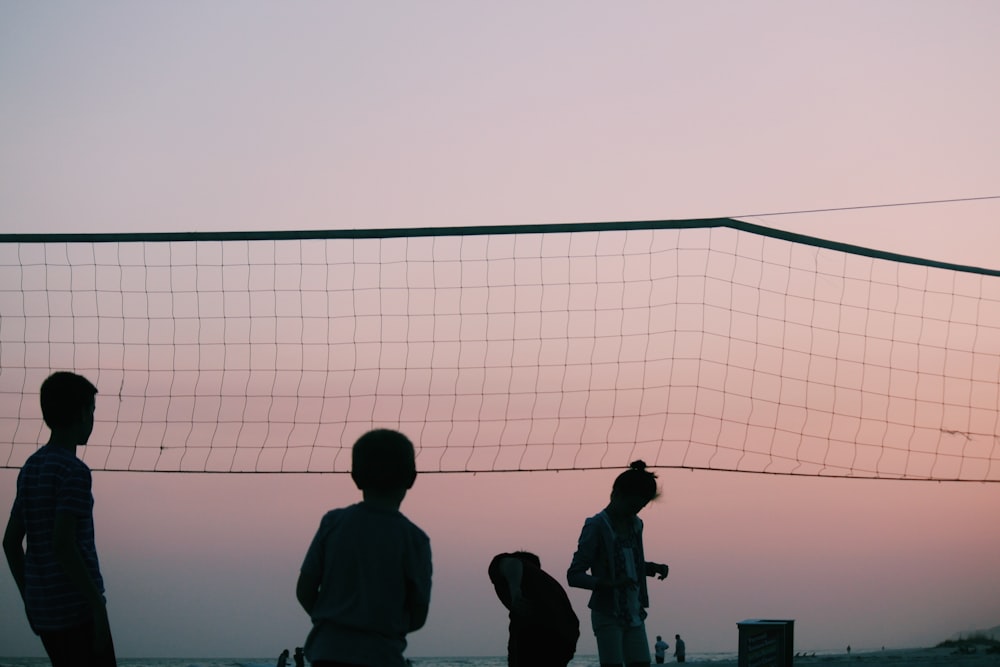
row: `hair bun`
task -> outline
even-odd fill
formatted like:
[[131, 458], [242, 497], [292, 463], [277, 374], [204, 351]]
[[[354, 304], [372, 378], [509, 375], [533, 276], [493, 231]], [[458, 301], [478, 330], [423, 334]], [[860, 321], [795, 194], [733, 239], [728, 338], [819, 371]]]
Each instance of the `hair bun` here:
[[640, 460], [636, 460], [629, 465], [630, 469], [635, 470], [644, 471], [648, 465], [644, 461]]

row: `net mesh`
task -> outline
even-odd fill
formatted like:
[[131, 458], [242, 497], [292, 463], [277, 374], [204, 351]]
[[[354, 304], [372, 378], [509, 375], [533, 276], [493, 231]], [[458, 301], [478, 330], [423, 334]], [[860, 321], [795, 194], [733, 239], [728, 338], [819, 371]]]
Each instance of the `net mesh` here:
[[93, 469], [186, 472], [346, 472], [355, 438], [373, 427], [399, 428], [416, 443], [421, 472], [517, 471], [621, 468], [640, 458], [652, 466], [800, 475], [1000, 482], [1000, 447], [997, 443], [1000, 365], [1000, 275], [995, 272], [880, 253], [727, 220], [505, 228], [311, 233], [0, 237], [0, 465], [17, 468], [48, 436], [38, 408], [38, 387], [49, 372], [66, 369], [84, 374], [99, 387], [95, 431], [81, 455]]

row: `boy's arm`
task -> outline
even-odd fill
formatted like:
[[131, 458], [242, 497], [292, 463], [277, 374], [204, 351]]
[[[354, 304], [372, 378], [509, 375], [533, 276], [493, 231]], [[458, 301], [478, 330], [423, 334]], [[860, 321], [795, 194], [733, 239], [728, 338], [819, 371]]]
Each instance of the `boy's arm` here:
[[92, 578], [77, 544], [78, 517], [70, 512], [58, 511], [55, 516], [53, 531], [53, 549], [57, 563], [70, 581], [85, 597], [93, 610], [95, 626], [95, 641], [97, 646], [101, 647], [109, 645], [111, 641], [110, 630], [103, 593]]
[[296, 597], [300, 604], [307, 614], [311, 616], [318, 599], [321, 580], [319, 576], [304, 571], [300, 571], [296, 587]]
[[413, 632], [423, 627], [426, 622], [429, 610], [429, 598], [421, 593], [415, 586], [408, 582], [407, 599], [407, 609], [409, 616], [409, 625], [408, 632]]
[[309, 545], [296, 584], [296, 597], [300, 605], [311, 618], [314, 610], [318, 602], [323, 576], [325, 558], [324, 553], [330, 518], [334, 513], [330, 512], [321, 519], [319, 528]]
[[3, 540], [3, 547], [9, 567], [23, 600], [25, 591], [25, 555], [23, 543], [26, 534], [26, 530], [22, 519], [16, 513], [12, 512], [6, 527]]
[[417, 560], [413, 577], [406, 582], [406, 608], [409, 618], [409, 632], [415, 631], [424, 626], [428, 617], [432, 582], [432, 569], [431, 552], [429, 540], [425, 540], [419, 547]]

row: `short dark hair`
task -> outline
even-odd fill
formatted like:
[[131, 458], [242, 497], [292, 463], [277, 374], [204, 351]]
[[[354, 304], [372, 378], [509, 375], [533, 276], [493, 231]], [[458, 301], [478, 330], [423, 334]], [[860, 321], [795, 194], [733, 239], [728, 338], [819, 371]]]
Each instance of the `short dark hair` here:
[[59, 371], [50, 375], [42, 384], [40, 390], [40, 400], [43, 419], [50, 429], [71, 427], [80, 417], [81, 412], [92, 405], [98, 391], [95, 385], [83, 376], [67, 371]]
[[655, 473], [646, 470], [646, 463], [640, 459], [631, 463], [629, 469], [620, 474], [615, 480], [612, 491], [619, 494], [639, 497], [644, 499], [648, 502], [659, 496]]
[[351, 475], [359, 489], [385, 492], [409, 489], [416, 478], [415, 451], [412, 442], [400, 432], [389, 429], [375, 429], [358, 438], [352, 449], [352, 468]]
[[530, 564], [537, 568], [541, 569], [540, 559], [536, 554], [525, 551], [516, 551], [510, 554], [511, 557], [515, 558], [523, 563]]

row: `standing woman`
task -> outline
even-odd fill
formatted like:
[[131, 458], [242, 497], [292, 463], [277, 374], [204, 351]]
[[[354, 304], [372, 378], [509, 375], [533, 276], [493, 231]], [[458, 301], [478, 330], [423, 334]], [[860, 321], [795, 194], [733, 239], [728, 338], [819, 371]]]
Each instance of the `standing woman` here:
[[636, 514], [659, 494], [655, 474], [647, 470], [644, 461], [635, 461], [614, 482], [608, 506], [598, 514], [586, 519], [567, 576], [569, 586], [592, 590], [588, 605], [602, 667], [648, 667], [651, 661], [644, 622], [649, 602], [645, 577], [657, 576], [662, 580], [668, 575], [668, 565], [645, 561], [642, 537], [643, 524]]

